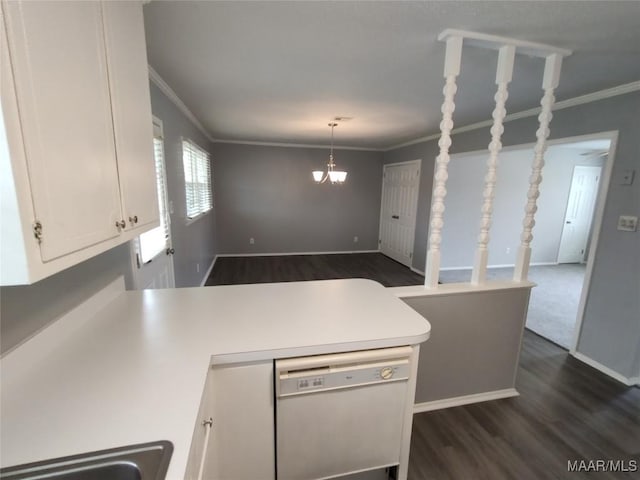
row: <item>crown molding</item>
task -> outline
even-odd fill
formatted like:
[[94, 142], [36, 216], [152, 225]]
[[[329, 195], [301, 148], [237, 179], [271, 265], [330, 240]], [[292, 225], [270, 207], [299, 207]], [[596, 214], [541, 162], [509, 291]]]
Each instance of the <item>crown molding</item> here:
[[178, 96], [175, 92], [150, 65], [148, 65], [149, 77], [150, 79], [165, 95], [196, 127], [209, 141], [214, 141], [211, 135], [198, 119], [190, 110]]
[[[555, 111], [625, 94], [640, 90], [640, 81], [633, 82], [575, 97], [557, 102], [553, 106], [552, 110]], [[412, 145], [437, 139], [440, 137], [440, 133], [422, 137], [383, 149], [386, 152]], [[541, 107], [534, 108], [510, 114], [505, 117], [504, 123], [515, 120], [538, 115], [541, 111]], [[452, 135], [482, 128], [489, 127], [494, 124], [492, 119], [452, 129]]]
[[[331, 145], [294, 143], [285, 143], [271, 142], [230, 140], [218, 139], [213, 139], [212, 143], [229, 144], [260, 146], [273, 147], [296, 148], [303, 148], [326, 149]], [[373, 151], [382, 152], [387, 149], [367, 147], [345, 146], [334, 145], [334, 150], [343, 150], [366, 151]]]
[[[217, 143], [292, 148], [328, 148], [328, 145], [248, 141], [242, 141], [219, 139], [214, 139], [198, 119], [181, 100], [175, 92], [149, 64], [148, 67], [150, 79], [167, 97], [201, 132], [210, 142]], [[579, 96], [556, 102], [551, 110], [555, 111], [633, 92], [640, 90], [640, 80]], [[420, 143], [438, 139], [441, 133], [436, 133], [384, 148], [362, 147], [346, 147], [334, 146], [335, 149], [344, 150], [367, 151], [377, 151], [386, 152]], [[493, 124], [493, 120], [486, 120], [452, 129], [452, 135], [489, 127]], [[537, 115], [542, 111], [539, 107], [509, 114], [504, 118], [504, 123]]]

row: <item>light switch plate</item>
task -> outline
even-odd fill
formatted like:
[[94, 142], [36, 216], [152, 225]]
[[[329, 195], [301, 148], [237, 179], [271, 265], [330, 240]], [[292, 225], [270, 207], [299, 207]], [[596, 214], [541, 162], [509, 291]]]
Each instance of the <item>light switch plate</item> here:
[[618, 221], [617, 230], [633, 232], [637, 231], [638, 218], [637, 216], [621, 215]]

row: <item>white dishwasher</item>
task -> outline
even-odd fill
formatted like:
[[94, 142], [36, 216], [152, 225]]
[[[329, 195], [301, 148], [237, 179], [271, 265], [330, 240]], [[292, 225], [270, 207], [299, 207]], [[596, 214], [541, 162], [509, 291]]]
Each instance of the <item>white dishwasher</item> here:
[[313, 480], [334, 478], [354, 473], [398, 465], [400, 461], [400, 452], [412, 347], [407, 346], [363, 351], [275, 360], [276, 428], [276, 463], [278, 480]]

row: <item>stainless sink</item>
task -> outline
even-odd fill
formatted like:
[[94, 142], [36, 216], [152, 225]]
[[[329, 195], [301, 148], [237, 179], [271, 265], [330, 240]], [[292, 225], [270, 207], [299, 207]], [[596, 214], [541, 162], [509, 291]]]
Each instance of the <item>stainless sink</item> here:
[[134, 445], [65, 457], [0, 469], [0, 479], [15, 480], [21, 479], [84, 480], [161, 480], [165, 478], [173, 448], [172, 442], [165, 441]]

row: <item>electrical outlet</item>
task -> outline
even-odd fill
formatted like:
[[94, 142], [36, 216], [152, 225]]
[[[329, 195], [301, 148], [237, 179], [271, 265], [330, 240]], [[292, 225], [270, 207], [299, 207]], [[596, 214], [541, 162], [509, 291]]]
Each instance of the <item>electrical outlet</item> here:
[[254, 243], [255, 245], [255, 240], [252, 236], [249, 240], [249, 244], [253, 245]]
[[635, 170], [631, 169], [627, 170], [625, 170], [621, 173], [620, 180], [620, 185], [632, 185], [634, 180]]
[[359, 239], [358, 236], [354, 236], [353, 238], [353, 242], [356, 243], [358, 243]]
[[508, 246], [506, 249], [506, 254], [510, 254], [511, 250], [510, 246], [509, 248]]
[[620, 215], [618, 221], [617, 230], [633, 232], [637, 231], [638, 216]]

